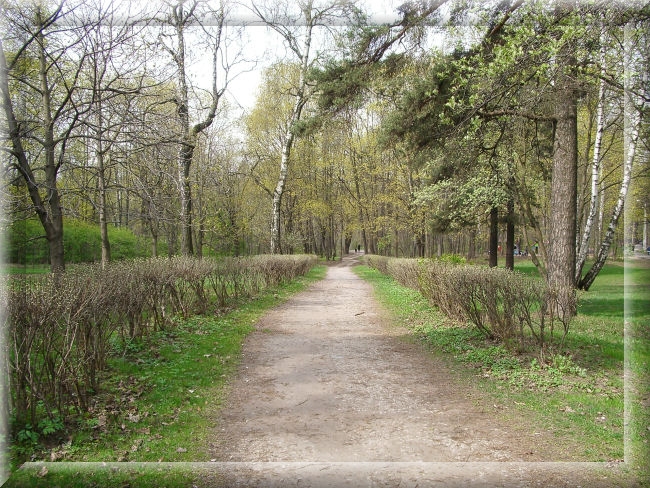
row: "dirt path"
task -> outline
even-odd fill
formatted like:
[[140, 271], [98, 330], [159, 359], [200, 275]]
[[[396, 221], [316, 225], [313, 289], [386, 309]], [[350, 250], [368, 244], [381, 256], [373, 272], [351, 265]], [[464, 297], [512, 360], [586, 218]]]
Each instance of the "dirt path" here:
[[[502, 486], [503, 478], [521, 480], [524, 487], [529, 474], [549, 487], [550, 476], [566, 487], [585, 473], [595, 487], [593, 469], [603, 465], [562, 463], [568, 470], [556, 468], [546, 473], [549, 464], [540, 463], [540, 471], [521, 469], [522, 464], [537, 461], [564, 461], [565, 445], [553, 452], [558, 440], [547, 433], [505, 424], [497, 413], [499, 406], [483, 404], [480, 395], [459, 386], [444, 364], [430, 355], [419, 345], [399, 338], [404, 331], [391, 326], [373, 298], [371, 286], [356, 276], [350, 269], [351, 260], [345, 260], [341, 265], [329, 267], [327, 277], [266, 315], [246, 341], [240, 370], [216, 428], [212, 457], [221, 467], [223, 480], [227, 486], [294, 486], [288, 480], [302, 480], [300, 486], [328, 486], [337, 472], [355, 486], [354, 473], [363, 473], [360, 479], [369, 481], [372, 473], [380, 477], [365, 486], [396, 486], [391, 480], [415, 487], [430, 463], [437, 480], [457, 480], [465, 474], [487, 482], [491, 472]], [[272, 484], [271, 479], [283, 479], [276, 485]]]

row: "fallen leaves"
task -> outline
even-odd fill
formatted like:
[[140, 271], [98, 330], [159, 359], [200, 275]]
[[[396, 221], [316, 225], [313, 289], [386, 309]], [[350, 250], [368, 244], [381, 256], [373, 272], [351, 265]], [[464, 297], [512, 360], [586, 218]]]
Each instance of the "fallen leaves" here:
[[142, 445], [144, 441], [143, 439], [137, 439], [130, 449], [131, 452], [134, 453], [138, 451]]

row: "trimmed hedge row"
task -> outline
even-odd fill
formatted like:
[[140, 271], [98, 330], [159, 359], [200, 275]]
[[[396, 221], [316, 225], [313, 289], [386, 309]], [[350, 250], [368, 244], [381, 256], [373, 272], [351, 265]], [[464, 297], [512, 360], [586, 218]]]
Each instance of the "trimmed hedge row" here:
[[488, 338], [501, 341], [510, 348], [525, 349], [531, 339], [542, 349], [551, 341], [558, 323], [562, 329], [561, 342], [567, 335], [571, 318], [567, 310], [575, 309], [574, 304], [561, 303], [557, 298], [560, 294], [550, 291], [544, 281], [505, 269], [432, 260], [419, 260], [369, 255], [366, 259], [368, 265], [392, 277], [402, 285], [417, 290], [442, 312], [452, 319], [473, 324]]
[[317, 262], [316, 256], [258, 256], [250, 258], [200, 259], [182, 257], [145, 259], [113, 263], [103, 270], [99, 265], [79, 265], [60, 275], [44, 275], [37, 277], [11, 277], [5, 287], [7, 310], [5, 320], [11, 411], [17, 425], [35, 424], [42, 418], [64, 418], [70, 409], [80, 413], [87, 411], [90, 398], [99, 386], [99, 372], [105, 368], [112, 343], [125, 345], [134, 340], [139, 340], [153, 332], [174, 326], [172, 317], [217, 312], [239, 298], [253, 296], [263, 289], [291, 280], [308, 272]]

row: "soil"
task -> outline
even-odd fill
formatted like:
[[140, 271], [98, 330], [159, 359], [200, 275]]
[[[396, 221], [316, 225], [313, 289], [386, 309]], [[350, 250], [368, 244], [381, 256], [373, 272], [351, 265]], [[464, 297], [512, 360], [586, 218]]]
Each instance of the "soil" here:
[[328, 268], [327, 277], [268, 313], [245, 342], [240, 368], [216, 425], [211, 455], [214, 469], [198, 469], [206, 483], [225, 486], [584, 486], [628, 486], [618, 480], [619, 467], [573, 457], [574, 443], [557, 432], [544, 431], [529, 420], [509, 414], [508, 405], [498, 405], [451, 370], [449, 364], [409, 338], [406, 331], [392, 324], [390, 316], [374, 300], [372, 287], [353, 273], [354, 258], [348, 258]]

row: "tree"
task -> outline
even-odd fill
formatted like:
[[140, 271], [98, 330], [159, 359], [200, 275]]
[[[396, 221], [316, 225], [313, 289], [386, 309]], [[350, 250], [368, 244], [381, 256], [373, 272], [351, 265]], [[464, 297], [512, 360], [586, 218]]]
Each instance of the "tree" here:
[[272, 196], [271, 253], [282, 253], [281, 238], [281, 207], [287, 181], [291, 155], [298, 129], [298, 124], [302, 117], [304, 108], [312, 96], [313, 90], [308, 84], [308, 74], [313, 68], [318, 59], [314, 54], [312, 44], [316, 28], [325, 27], [342, 17], [350, 16], [357, 13], [352, 2], [339, 0], [319, 6], [315, 0], [306, 0], [298, 3], [299, 12], [291, 12], [288, 4], [281, 3], [253, 6], [254, 13], [268, 26], [279, 34], [299, 67], [298, 80], [292, 91], [293, 105], [283, 142], [279, 168], [279, 173]]
[[646, 94], [643, 87], [633, 87], [633, 75], [639, 67], [638, 72], [647, 74], [647, 67], [642, 67], [642, 50], [637, 51], [639, 46], [647, 46], [647, 33], [633, 29], [632, 21], [624, 27], [624, 50], [623, 54], [625, 74], [623, 92], [623, 109], [625, 120], [625, 131], [623, 175], [617, 199], [604, 237], [594, 263], [584, 277], [576, 276], [577, 285], [580, 289], [588, 290], [605, 263], [621, 215], [623, 211], [631, 180], [637, 145], [639, 139]]
[[[41, 4], [10, 5], [6, 8], [8, 32], [7, 38], [0, 41], [0, 89], [13, 167], [24, 181], [36, 213], [43, 227], [48, 244], [51, 269], [56, 273], [65, 271], [63, 236], [63, 214], [61, 196], [56, 178], [66, 161], [67, 149], [75, 130], [88, 110], [88, 104], [81, 98], [80, 89], [83, 73], [87, 65], [87, 54], [79, 49], [85, 33], [75, 17], [79, 4], [62, 2], [51, 11]], [[59, 28], [57, 22], [67, 19], [67, 27]]]
[[606, 57], [605, 34], [604, 27], [600, 37], [601, 46], [600, 51], [601, 79], [598, 85], [596, 124], [596, 132], [593, 145], [593, 153], [591, 165], [591, 170], [590, 199], [588, 212], [581, 238], [578, 244], [578, 251], [576, 265], [575, 282], [579, 284], [589, 248], [590, 239], [597, 214], [598, 206], [598, 200], [599, 182], [601, 171], [601, 152], [602, 140], [605, 127], [604, 113], [605, 97], [605, 82], [604, 77], [606, 73]]
[[[594, 63], [591, 46], [595, 45], [593, 24], [588, 21], [598, 15], [598, 6], [589, 5], [572, 8], [557, 5], [554, 11], [537, 5], [525, 5], [521, 2], [504, 2], [496, 6], [486, 5], [488, 28], [482, 42], [460, 48], [450, 55], [441, 57], [446, 60], [445, 70], [424, 77], [422, 82], [405, 83], [404, 103], [390, 130], [400, 139], [408, 141], [416, 148], [431, 148], [444, 141], [444, 146], [439, 151], [450, 161], [452, 170], [457, 173], [459, 160], [448, 155], [453, 142], [489, 132], [476, 130], [490, 121], [499, 120], [513, 126], [515, 119], [526, 120], [535, 125], [535, 140], [542, 141], [541, 134], [554, 145], [549, 155], [549, 180], [548, 213], [541, 218], [549, 223], [547, 230], [531, 210], [530, 184], [523, 186], [524, 178], [511, 170], [503, 172], [509, 191], [506, 250], [509, 259], [513, 235], [514, 197], [518, 197], [528, 221], [535, 229], [545, 263], [540, 262], [538, 253], [533, 256], [555, 293], [561, 294], [560, 301], [568, 306], [566, 313], [573, 313], [576, 260], [578, 138], [577, 115], [582, 94], [592, 73], [584, 67]], [[444, 165], [440, 165], [431, 181], [435, 183], [450, 176], [444, 174]], [[337, 92], [333, 87], [326, 95], [333, 101]], [[492, 229], [498, 220], [493, 210]], [[509, 135], [501, 143], [518, 139]], [[527, 158], [515, 155], [515, 160], [523, 161]], [[523, 149], [524, 154], [530, 151], [525, 143]]]
[[[272, 211], [269, 222], [273, 222], [265, 233], [270, 244], [274, 242], [272, 237], [268, 239], [272, 234], [273, 225], [280, 225], [280, 209], [277, 202], [276, 191], [278, 182], [276, 174], [277, 163], [278, 159], [282, 161], [282, 156], [286, 143], [287, 134], [291, 131], [292, 112], [294, 105], [292, 98], [292, 89], [296, 84], [299, 78], [299, 67], [296, 63], [278, 62], [264, 70], [255, 106], [244, 118], [244, 124], [246, 136], [245, 145], [245, 157], [248, 163], [248, 175], [271, 201]], [[284, 169], [284, 186], [289, 176], [289, 168], [288, 163]], [[274, 211], [278, 211], [277, 222], [273, 220]], [[280, 239], [279, 233], [276, 239]]]
[[[576, 264], [576, 223], [577, 201], [577, 169], [578, 161], [577, 138], [577, 120], [578, 88], [575, 81], [577, 72], [577, 63], [571, 39], [561, 38], [557, 53], [554, 98], [555, 137], [554, 139], [550, 211], [551, 215], [549, 239], [549, 259], [547, 269], [547, 280], [549, 287], [570, 316], [575, 314], [575, 280], [574, 275]], [[571, 15], [563, 7], [557, 7], [555, 15], [558, 20]]]
[[[174, 101], [179, 122], [178, 147], [178, 173], [180, 204], [181, 252], [185, 255], [194, 255], [192, 216], [191, 168], [198, 135], [212, 124], [216, 116], [220, 100], [228, 86], [227, 68], [224, 81], [220, 85], [218, 76], [220, 65], [228, 67], [229, 60], [226, 55], [224, 27], [226, 16], [226, 5], [221, 1], [216, 12], [212, 12], [216, 30], [212, 32], [207, 27], [201, 26], [197, 10], [204, 5], [198, 0], [187, 1], [179, 0], [170, 6], [170, 12], [164, 20], [164, 24], [171, 26], [173, 31], [169, 34], [161, 34], [161, 44], [171, 57], [175, 66], [175, 75], [177, 92]], [[208, 48], [212, 58], [212, 84], [208, 94], [208, 102], [204, 114], [194, 116], [201, 119], [193, 122], [192, 111], [192, 103], [202, 105], [202, 100], [190, 101], [191, 88], [189, 82], [186, 41], [188, 30], [197, 24], [201, 27], [208, 40]]]
[[177, 142], [178, 124], [175, 115], [175, 107], [171, 101], [175, 90], [170, 84], [156, 85], [150, 82], [129, 107], [130, 116], [124, 129], [129, 136], [125, 143], [114, 146], [111, 156], [115, 164], [113, 177], [116, 196], [115, 221], [118, 226], [124, 220], [121, 216], [120, 194], [132, 197], [137, 203], [137, 221], [130, 223], [134, 230], [152, 238], [152, 256], [159, 256], [159, 245], [163, 237], [166, 239], [167, 251], [170, 256], [177, 254], [178, 220], [179, 211], [178, 206], [177, 158], [178, 152]]
[[[108, 233], [108, 188], [107, 167], [113, 147], [119, 143], [120, 137], [128, 126], [135, 95], [142, 91], [146, 78], [146, 72], [140, 69], [142, 61], [131, 40], [139, 33], [127, 19], [121, 18], [119, 23], [115, 22], [116, 11], [122, 14], [127, 10], [125, 6], [114, 2], [103, 10], [102, 4], [98, 5], [98, 16], [102, 21], [89, 26], [83, 41], [84, 50], [88, 55], [88, 68], [87, 80], [90, 93], [90, 113], [85, 122], [88, 132], [88, 145], [94, 148], [94, 165], [97, 181], [97, 201], [93, 202], [98, 214], [101, 239], [101, 261], [103, 268], [111, 260], [111, 254]], [[114, 67], [119, 66], [119, 70]]]
[[224, 118], [222, 126], [213, 126], [204, 132], [197, 147], [197, 164], [194, 173], [196, 224], [196, 248], [197, 256], [201, 257], [203, 244], [214, 253], [238, 256], [250, 252], [252, 246], [247, 233], [250, 229], [251, 209], [257, 210], [259, 198], [251, 189], [253, 182], [247, 177], [244, 158], [242, 158], [242, 145], [233, 132], [229, 130]]

